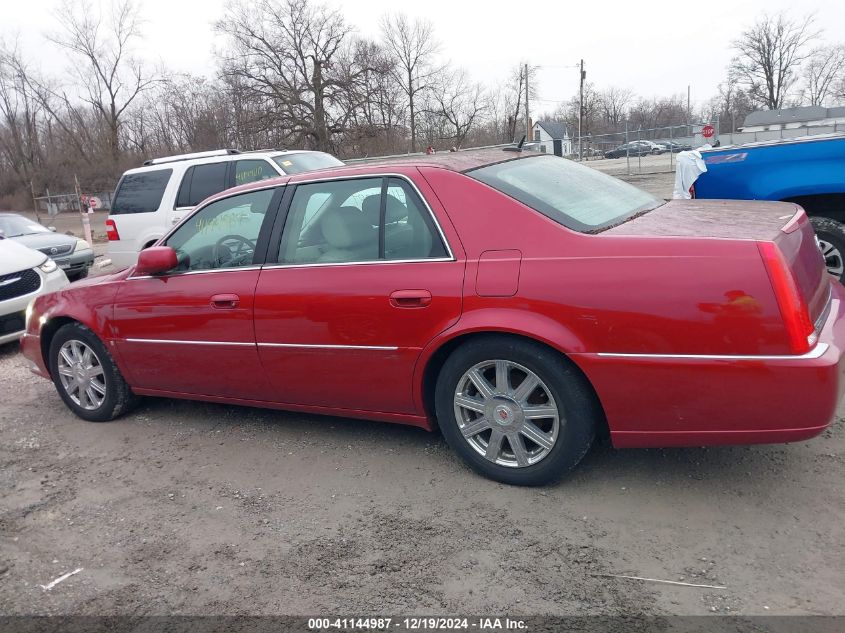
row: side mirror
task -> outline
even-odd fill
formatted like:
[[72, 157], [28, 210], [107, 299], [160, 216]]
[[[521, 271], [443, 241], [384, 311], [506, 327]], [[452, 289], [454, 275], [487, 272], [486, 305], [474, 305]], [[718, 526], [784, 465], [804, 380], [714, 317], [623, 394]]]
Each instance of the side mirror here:
[[49, 226], [46, 228], [52, 232], [56, 232], [57, 230], [55, 226]]
[[139, 253], [135, 271], [135, 275], [154, 275], [163, 273], [175, 269], [178, 263], [176, 251], [172, 247], [164, 246], [154, 246], [143, 250]]

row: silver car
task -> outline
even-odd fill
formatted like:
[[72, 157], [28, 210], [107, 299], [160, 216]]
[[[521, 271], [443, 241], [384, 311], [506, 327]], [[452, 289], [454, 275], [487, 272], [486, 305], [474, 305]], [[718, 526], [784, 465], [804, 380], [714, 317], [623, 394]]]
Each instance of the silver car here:
[[87, 241], [72, 236], [56, 233], [45, 227], [21, 215], [12, 213], [0, 213], [0, 236], [11, 239], [48, 256], [64, 271], [69, 279], [74, 280], [86, 277], [95, 257], [94, 252]]

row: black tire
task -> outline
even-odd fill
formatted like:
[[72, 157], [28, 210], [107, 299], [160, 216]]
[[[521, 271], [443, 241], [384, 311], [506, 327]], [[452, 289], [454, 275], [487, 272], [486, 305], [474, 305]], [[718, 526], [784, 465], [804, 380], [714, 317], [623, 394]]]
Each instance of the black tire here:
[[[446, 361], [438, 376], [435, 396], [436, 414], [441, 431], [451, 447], [473, 470], [493, 480], [512, 485], [535, 486], [555, 482], [579, 463], [592, 444], [598, 423], [602, 414], [592, 390], [582, 375], [561, 355], [540, 344], [508, 336], [492, 335], [470, 341], [455, 350]], [[501, 465], [488, 460], [476, 450], [462, 434], [455, 411], [454, 396], [466, 372], [480, 363], [494, 360], [503, 360], [520, 365], [534, 373], [549, 389], [557, 407], [560, 423], [557, 439], [544, 458], [530, 465], [517, 467]]]
[[825, 242], [832, 246], [834, 250], [827, 253], [825, 257], [825, 262], [829, 272], [832, 274], [841, 282], [845, 281], [845, 224], [829, 218], [823, 217], [811, 217], [810, 221], [820, 241]]
[[[135, 407], [141, 399], [133, 393], [120, 372], [107, 348], [91, 330], [79, 323], [71, 323], [63, 326], [57, 331], [51, 342], [49, 352], [49, 362], [50, 372], [57, 391], [69, 409], [79, 417], [88, 421], [97, 422], [111, 421]], [[103, 370], [102, 374], [106, 393], [100, 406], [92, 409], [86, 408], [74, 401], [62, 383], [59, 373], [59, 358], [61, 347], [70, 341], [79, 341], [91, 349]]]

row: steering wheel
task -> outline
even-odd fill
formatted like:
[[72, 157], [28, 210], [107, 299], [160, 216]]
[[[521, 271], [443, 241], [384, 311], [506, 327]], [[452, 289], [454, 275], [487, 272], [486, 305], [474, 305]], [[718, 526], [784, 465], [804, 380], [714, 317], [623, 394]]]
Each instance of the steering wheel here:
[[[246, 263], [250, 263], [254, 254], [256, 243], [240, 235], [227, 235], [220, 238], [215, 244], [213, 248], [213, 261], [216, 266], [237, 265], [242, 265]], [[249, 258], [249, 262], [245, 261]]]

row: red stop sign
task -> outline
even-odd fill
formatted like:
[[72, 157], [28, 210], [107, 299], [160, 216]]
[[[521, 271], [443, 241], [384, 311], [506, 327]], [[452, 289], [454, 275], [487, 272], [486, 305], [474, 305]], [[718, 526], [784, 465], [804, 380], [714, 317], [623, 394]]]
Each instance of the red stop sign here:
[[702, 127], [701, 133], [704, 138], [709, 138], [714, 136], [715, 130], [713, 126], [708, 124]]

